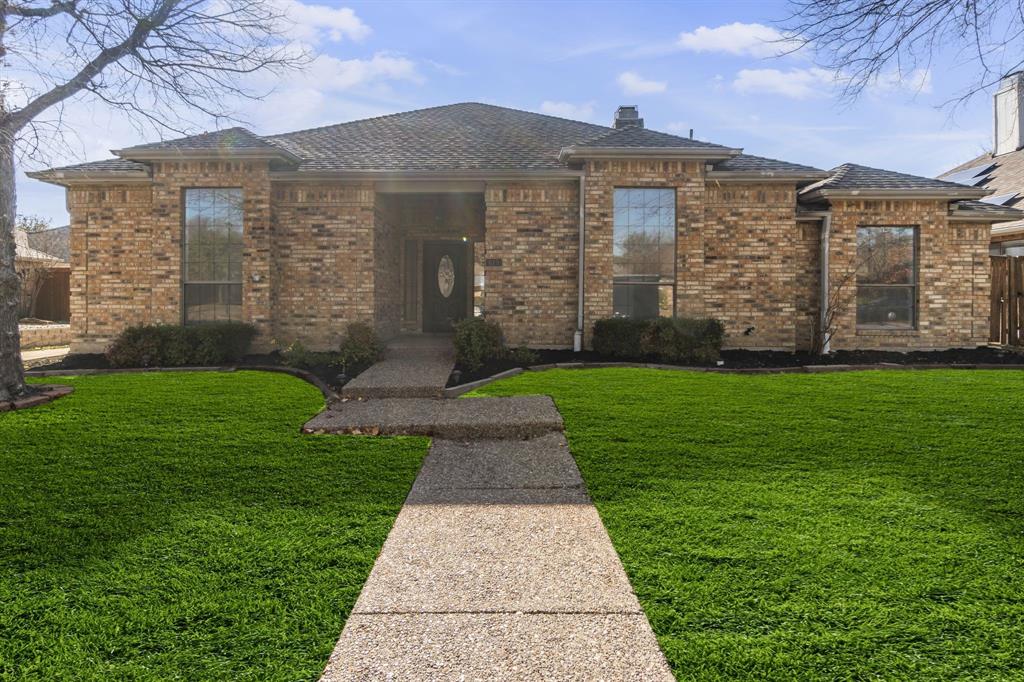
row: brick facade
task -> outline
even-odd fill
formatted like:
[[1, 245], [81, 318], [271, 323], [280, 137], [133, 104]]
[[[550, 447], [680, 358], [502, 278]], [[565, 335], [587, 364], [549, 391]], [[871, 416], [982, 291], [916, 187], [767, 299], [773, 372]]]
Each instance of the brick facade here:
[[[101, 350], [127, 325], [182, 322], [182, 196], [187, 187], [242, 187], [244, 198], [243, 317], [260, 328], [259, 346], [269, 348], [299, 341], [313, 349], [336, 347], [349, 321], [373, 322], [384, 336], [421, 329], [422, 241], [433, 239], [465, 240], [473, 255], [463, 277], [472, 278], [472, 261], [483, 267], [484, 283], [481, 300], [486, 316], [502, 324], [510, 344], [540, 347], [570, 347], [576, 330], [579, 188], [577, 179], [484, 182], [479, 192], [460, 195], [380, 194], [372, 181], [275, 181], [266, 161], [155, 161], [151, 184], [73, 185], [67, 193], [71, 216], [73, 345], [76, 352]], [[791, 350], [809, 348], [818, 316], [820, 222], [796, 219], [796, 184], [781, 182], [719, 182], [708, 179], [702, 160], [592, 160], [585, 163], [585, 334], [588, 339], [594, 322], [612, 312], [613, 195], [615, 187], [660, 187], [676, 189], [676, 314], [717, 317], [727, 326], [727, 346]], [[832, 348], [931, 348], [976, 345], [988, 340], [988, 224], [949, 222], [946, 201], [833, 201], [829, 276], [834, 283], [854, 263], [858, 224], [914, 225], [920, 229], [919, 325], [914, 331], [877, 333], [857, 329], [852, 307], [840, 320]]]
[[[838, 298], [846, 303], [836, 321], [837, 330], [832, 339], [833, 349], [936, 349], [974, 346], [986, 343], [988, 339], [989, 306], [988, 297], [990, 275], [988, 257], [990, 225], [983, 223], [950, 223], [946, 201], [931, 200], [833, 200], [829, 272], [832, 288], [839, 287], [845, 282], [849, 293]], [[856, 322], [855, 283], [851, 274], [857, 267], [856, 242], [857, 227], [873, 225], [908, 226], [918, 229], [917, 326], [911, 330], [858, 329]]]
[[510, 343], [538, 347], [571, 347], [576, 326], [578, 279], [578, 183], [533, 184], [513, 183], [489, 183], [486, 190], [485, 269], [484, 308], [488, 318], [500, 323]]

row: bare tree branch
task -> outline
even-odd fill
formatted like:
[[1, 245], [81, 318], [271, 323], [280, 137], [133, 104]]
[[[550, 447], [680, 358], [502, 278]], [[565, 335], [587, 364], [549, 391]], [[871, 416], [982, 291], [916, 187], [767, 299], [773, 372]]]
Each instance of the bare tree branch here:
[[1024, 67], [1024, 9], [1018, 0], [789, 0], [790, 14], [780, 23], [787, 37], [813, 53], [819, 66], [838, 74], [842, 98], [852, 101], [881, 79], [906, 76], [916, 70], [931, 68], [938, 53], [950, 53], [956, 64], [973, 69], [977, 76], [965, 89], [953, 95], [947, 104], [960, 104], [995, 84], [1004, 76]]

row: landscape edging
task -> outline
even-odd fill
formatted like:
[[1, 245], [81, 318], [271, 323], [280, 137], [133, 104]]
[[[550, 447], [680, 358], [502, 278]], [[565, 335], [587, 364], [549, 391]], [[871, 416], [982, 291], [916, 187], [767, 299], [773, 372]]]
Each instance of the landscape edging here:
[[44, 384], [37, 386], [32, 386], [34, 390], [32, 394], [18, 398], [12, 401], [0, 401], [0, 413], [25, 409], [49, 403], [74, 392], [73, 386], [61, 384]]
[[449, 398], [458, 396], [496, 381], [527, 371], [535, 372], [559, 369], [639, 368], [726, 374], [784, 374], [805, 373], [809, 374], [877, 370], [923, 370], [946, 369], [1024, 370], [1024, 363], [1012, 364], [979, 363], [963, 364], [935, 364], [925, 363], [909, 364], [887, 363], [818, 365], [808, 365], [789, 367], [745, 368], [709, 367], [698, 367], [636, 362], [575, 362], [571, 363], [556, 363], [509, 369], [488, 377], [444, 389], [444, 397]]

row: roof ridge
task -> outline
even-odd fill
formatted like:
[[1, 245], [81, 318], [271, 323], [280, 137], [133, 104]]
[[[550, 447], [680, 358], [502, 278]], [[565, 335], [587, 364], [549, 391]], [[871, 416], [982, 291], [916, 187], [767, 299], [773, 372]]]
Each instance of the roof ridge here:
[[429, 111], [455, 108], [470, 105], [479, 106], [525, 114], [602, 129], [601, 134], [608, 130], [613, 132], [617, 129], [611, 127], [584, 121], [516, 108], [482, 102], [466, 101], [432, 106], [357, 119], [270, 135], [263, 136], [267, 139], [274, 138], [286, 138], [291, 135], [325, 130], [360, 123], [379, 121], [412, 114], [417, 114]]

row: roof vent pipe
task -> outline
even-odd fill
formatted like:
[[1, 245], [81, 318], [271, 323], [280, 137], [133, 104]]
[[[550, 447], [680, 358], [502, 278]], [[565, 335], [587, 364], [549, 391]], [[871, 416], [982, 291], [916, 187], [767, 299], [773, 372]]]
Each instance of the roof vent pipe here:
[[639, 117], [638, 106], [634, 105], [622, 105], [617, 108], [615, 115], [613, 127], [617, 129], [621, 129], [633, 127], [644, 128], [644, 123], [643, 119]]

